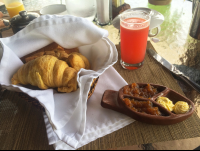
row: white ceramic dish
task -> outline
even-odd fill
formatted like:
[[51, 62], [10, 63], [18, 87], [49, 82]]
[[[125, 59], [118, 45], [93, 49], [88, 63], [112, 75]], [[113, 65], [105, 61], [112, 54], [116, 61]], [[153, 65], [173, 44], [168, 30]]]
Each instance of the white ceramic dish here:
[[40, 10], [40, 14], [43, 15], [47, 15], [47, 14], [51, 15], [55, 14], [58, 15], [64, 15], [68, 14], [66, 9], [66, 5], [62, 4], [52, 4], [54, 5], [50, 5], [46, 6]]

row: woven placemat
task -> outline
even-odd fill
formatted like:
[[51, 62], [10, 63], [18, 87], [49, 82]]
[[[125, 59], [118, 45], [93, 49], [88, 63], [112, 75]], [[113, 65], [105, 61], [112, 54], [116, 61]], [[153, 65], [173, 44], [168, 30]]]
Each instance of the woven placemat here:
[[43, 117], [43, 113], [42, 111], [38, 109], [30, 103], [27, 102], [20, 98], [17, 93], [9, 91], [5, 90], [7, 91], [1, 92], [0, 90], [0, 122], [0, 150], [54, 150], [53, 146], [48, 145], [48, 140], [47, 136], [46, 129]]
[[[0, 150], [6, 150], [10, 149], [15, 150], [23, 150], [27, 149], [30, 150], [53, 149], [53, 147], [48, 145], [48, 143], [45, 125], [43, 119], [43, 115], [41, 110], [39, 110], [34, 106], [20, 98], [15, 92], [6, 91], [0, 93]], [[98, 139], [78, 149], [80, 150], [92, 149], [94, 150], [115, 149], [115, 148], [135, 145], [144, 144], [167, 141], [191, 138], [200, 137], [200, 119], [195, 112], [191, 117], [181, 123], [173, 125], [167, 126], [158, 126], [141, 123], [137, 121], [119, 130], [108, 135]], [[144, 66], [140, 69], [133, 71], [123, 70], [121, 66], [118, 61], [114, 66], [115, 68], [128, 83], [137, 82], [152, 83], [164, 85], [182, 94], [183, 92], [170, 73], [152, 58], [147, 54], [145, 59]], [[147, 46], [152, 48], [152, 46], [149, 42]], [[117, 46], [117, 47], [119, 51], [119, 46]]]
[[[195, 112], [191, 117], [181, 123], [173, 125], [167, 126], [159, 126], [151, 125], [139, 122], [135, 122], [129, 125], [124, 128], [110, 134], [102, 138], [100, 138], [93, 142], [79, 149], [81, 150], [90, 149], [111, 149], [121, 147], [136, 145], [154, 143], [159, 142], [176, 140], [189, 138], [200, 137], [200, 119]], [[143, 67], [137, 70], [131, 71], [123, 69], [118, 61], [114, 66], [114, 67], [129, 84], [134, 82], [141, 83], [151, 83], [163, 85], [168, 87], [174, 90], [183, 95], [184, 95], [180, 87], [175, 80], [168, 70], [167, 70], [158, 63], [147, 53], [145, 59]], [[149, 41], [147, 48], [151, 48], [154, 50], [152, 45]], [[119, 61], [120, 57], [120, 47], [118, 44], [117, 47], [119, 54]]]

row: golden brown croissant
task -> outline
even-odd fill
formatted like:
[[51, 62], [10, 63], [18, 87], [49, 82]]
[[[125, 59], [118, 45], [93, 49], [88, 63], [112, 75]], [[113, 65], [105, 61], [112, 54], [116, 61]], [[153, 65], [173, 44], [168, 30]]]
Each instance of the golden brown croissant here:
[[39, 57], [23, 65], [14, 75], [11, 80], [13, 85], [14, 84], [21, 84], [26, 85], [31, 84], [31, 85], [39, 87], [40, 89], [57, 88], [59, 92], [68, 92], [66, 93], [72, 92], [77, 90], [77, 71], [74, 69], [68, 66], [68, 64], [64, 61], [60, 60], [57, 58], [53, 56], [49, 55], [45, 55], [40, 57]]

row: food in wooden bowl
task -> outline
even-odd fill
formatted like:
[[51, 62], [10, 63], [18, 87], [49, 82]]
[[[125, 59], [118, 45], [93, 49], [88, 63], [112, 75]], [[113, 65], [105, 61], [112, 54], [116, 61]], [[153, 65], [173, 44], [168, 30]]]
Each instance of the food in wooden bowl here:
[[175, 103], [177, 104], [175, 104], [170, 100], [166, 97], [160, 97], [155, 101], [158, 102], [160, 104], [168, 110], [175, 113], [176, 114], [182, 114], [187, 113], [190, 109], [190, 107], [188, 103], [183, 101], [179, 101]]
[[173, 108], [173, 112], [177, 114], [183, 114], [187, 113], [190, 109], [190, 107], [187, 102], [182, 101], [178, 101], [174, 106]]
[[[193, 102], [180, 94], [164, 86], [152, 84], [138, 83], [133, 83], [133, 84], [125, 86], [118, 91], [114, 91], [110, 90], [105, 91], [101, 103], [102, 107], [106, 108], [125, 114], [138, 121], [156, 125], [168, 125], [175, 124], [181, 122], [185, 120], [193, 114], [194, 110], [194, 106]], [[164, 97], [168, 99], [167, 102], [172, 104], [172, 109], [170, 109], [161, 103], [161, 101], [157, 101], [160, 97]]]

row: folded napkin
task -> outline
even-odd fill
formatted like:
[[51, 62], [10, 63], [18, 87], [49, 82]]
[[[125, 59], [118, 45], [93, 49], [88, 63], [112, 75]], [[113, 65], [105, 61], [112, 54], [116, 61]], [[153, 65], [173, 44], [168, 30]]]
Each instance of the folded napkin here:
[[[71, 150], [79, 148], [87, 144], [92, 141], [111, 133], [132, 123], [134, 120], [123, 114], [107, 109], [101, 107], [101, 102], [102, 96], [106, 89], [107, 90], [113, 90], [117, 91], [122, 87], [128, 83], [119, 75], [119, 73], [112, 67], [111, 67], [105, 71], [102, 75], [100, 75], [97, 85], [94, 92], [91, 97], [88, 101], [87, 103], [86, 122], [86, 126], [84, 134], [82, 138], [78, 144], [76, 148], [72, 148], [67, 144], [61, 141], [53, 130], [51, 126], [45, 113], [44, 114], [44, 118], [46, 126], [48, 138], [51, 145], [53, 145], [56, 150]], [[68, 129], [68, 127], [67, 126], [60, 130], [59, 130], [61, 134], [66, 134]]]
[[[27, 27], [10, 37], [0, 39], [2, 45], [4, 49], [0, 51], [1, 60], [0, 61], [0, 84], [5, 88], [9, 90], [26, 93], [31, 97], [37, 99], [44, 108], [50, 124], [53, 131], [59, 140], [73, 148], [77, 148], [78, 145], [83, 136], [86, 132], [86, 117], [88, 93], [93, 79], [98, 77], [102, 74], [117, 61], [118, 55], [115, 45], [107, 38], [108, 32], [96, 26], [91, 22], [86, 19], [68, 15], [64, 16], [54, 15], [44, 15], [31, 22]], [[56, 42], [63, 47], [68, 49], [78, 47], [80, 52], [87, 57], [90, 62], [92, 70], [81, 69], [78, 73], [77, 79], [79, 87], [77, 91], [70, 93], [56, 93], [53, 89], [43, 90], [34, 90], [26, 88], [20, 85], [11, 85], [11, 79], [14, 74], [23, 64], [20, 58], [46, 46], [52, 42]]]

